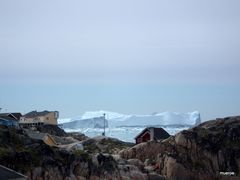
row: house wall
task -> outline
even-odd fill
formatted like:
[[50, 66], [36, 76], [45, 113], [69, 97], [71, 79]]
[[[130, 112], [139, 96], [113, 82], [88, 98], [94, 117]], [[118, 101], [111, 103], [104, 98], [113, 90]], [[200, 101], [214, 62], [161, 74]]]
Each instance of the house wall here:
[[142, 142], [142, 138], [141, 137], [137, 137], [139, 138], [136, 138], [136, 144], [138, 144]]
[[148, 142], [150, 139], [150, 134], [151, 133], [147, 132], [142, 136], [142, 142]]
[[47, 124], [50, 124], [57, 125], [57, 118], [59, 117], [56, 116], [56, 112], [51, 112], [46, 115], [47, 116], [42, 117], [44, 122]]
[[43, 123], [44, 122], [43, 119], [44, 118], [38, 117], [33, 118], [21, 117], [19, 123], [23, 123], [26, 124], [31, 123], [35, 123], [42, 122]]
[[150, 128], [150, 140], [153, 141], [154, 139], [154, 129], [152, 128]]
[[20, 123], [23, 124], [37, 123], [41, 123], [48, 124], [56, 125], [58, 124], [57, 122], [58, 114], [55, 114], [59, 112], [50, 112], [44, 116], [38, 116], [33, 118], [21, 117], [20, 119]]
[[17, 122], [13, 120], [6, 120], [0, 119], [0, 123], [1, 125], [10, 126], [18, 126], [18, 122]]
[[142, 134], [142, 135], [137, 138], [136, 139], [136, 144], [142, 143], [143, 142], [147, 142], [151, 140], [151, 139], [150, 135], [151, 137], [150, 133], [152, 132], [147, 131], [146, 132]]

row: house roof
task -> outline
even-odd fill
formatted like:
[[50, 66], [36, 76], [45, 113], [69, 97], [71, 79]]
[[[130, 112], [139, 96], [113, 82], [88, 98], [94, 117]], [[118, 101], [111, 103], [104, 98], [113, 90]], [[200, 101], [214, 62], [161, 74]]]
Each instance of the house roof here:
[[0, 119], [6, 121], [15, 121], [17, 120], [13, 118], [8, 116], [0, 116]]
[[7, 116], [11, 113], [0, 113], [0, 116]]
[[165, 139], [169, 137], [170, 136], [168, 132], [167, 132], [162, 128], [154, 128], [154, 138], [159, 139]]
[[0, 165], [0, 179], [11, 179], [26, 180], [27, 178], [27, 177], [15, 171], [4, 166]]
[[168, 133], [162, 128], [148, 127], [144, 129], [134, 138], [136, 139], [141, 136], [147, 131], [149, 131], [150, 133], [151, 129], [153, 129], [154, 135], [154, 139], [165, 139], [169, 137], [170, 136], [169, 133]]
[[30, 118], [32, 118], [40, 116], [44, 116], [48, 114], [49, 113], [51, 112], [49, 111], [45, 111], [47, 110], [41, 112], [33, 111], [32, 111], [24, 115], [23, 117]]
[[16, 120], [20, 120], [20, 117], [22, 117], [22, 114], [20, 113], [0, 113], [0, 117], [11, 117], [15, 119]]
[[18, 119], [16, 120], [20, 120], [20, 117], [22, 117], [22, 114], [20, 113], [10, 113]]
[[26, 132], [28, 136], [32, 139], [40, 140], [45, 141], [43, 140], [47, 137], [51, 139], [54, 143], [56, 146], [57, 144], [53, 137], [47, 133], [35, 132], [36, 131], [27, 130]]

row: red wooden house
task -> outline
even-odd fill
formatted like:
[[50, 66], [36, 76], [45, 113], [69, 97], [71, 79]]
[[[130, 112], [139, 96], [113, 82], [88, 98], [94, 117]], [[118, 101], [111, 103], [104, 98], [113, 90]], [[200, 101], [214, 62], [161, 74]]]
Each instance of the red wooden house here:
[[162, 140], [168, 138], [170, 135], [162, 128], [146, 127], [148, 128], [146, 128], [135, 137], [136, 143], [137, 144], [144, 142], [146, 142], [156, 140]]

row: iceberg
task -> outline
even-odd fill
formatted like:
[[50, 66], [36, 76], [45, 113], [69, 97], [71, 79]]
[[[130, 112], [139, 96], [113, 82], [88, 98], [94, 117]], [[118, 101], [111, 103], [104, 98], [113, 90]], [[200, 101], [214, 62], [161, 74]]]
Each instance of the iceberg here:
[[106, 120], [105, 124], [108, 124], [108, 127], [117, 127], [140, 126], [192, 126], [197, 125], [201, 123], [200, 114], [198, 111], [190, 112], [186, 113], [170, 112], [169, 111], [161, 113], [155, 113], [147, 115], [127, 115], [114, 112], [106, 111], [100, 110], [102, 111], [89, 111], [84, 113], [80, 118], [76, 118], [61, 120], [58, 122], [62, 122], [63, 125], [68, 123], [68, 128], [70, 128], [72, 124], [76, 126], [74, 128], [78, 128], [78, 124], [79, 126], [84, 125], [84, 127], [103, 127], [103, 125], [104, 121], [99, 119], [100, 120], [94, 119], [102, 117], [105, 113]]

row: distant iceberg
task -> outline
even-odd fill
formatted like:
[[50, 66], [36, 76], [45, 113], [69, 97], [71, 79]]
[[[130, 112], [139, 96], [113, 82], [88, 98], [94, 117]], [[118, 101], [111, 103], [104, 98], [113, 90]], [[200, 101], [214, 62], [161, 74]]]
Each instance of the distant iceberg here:
[[[95, 118], [103, 117], [103, 114], [107, 115], [106, 116], [106, 124], [109, 128], [113, 127], [142, 126], [192, 126], [197, 125], [201, 122], [200, 113], [197, 111], [185, 113], [171, 112], [155, 113], [148, 115], [127, 115], [114, 112], [106, 111], [100, 110], [102, 111], [89, 111], [84, 113], [80, 118], [76, 118], [61, 120], [59, 120], [59, 123], [64, 123], [62, 124], [68, 123], [68, 128], [71, 128], [71, 125], [74, 125], [73, 129], [77, 128], [81, 128], [81, 125], [85, 126], [83, 127], [89, 126], [89, 128], [96, 127], [103, 127], [103, 125], [104, 121], [99, 119], [96, 120]], [[77, 124], [80, 127], [76, 127]]]
[[106, 128], [107, 126], [108, 128], [108, 121], [103, 119], [105, 118], [102, 116], [99, 117], [95, 117], [87, 119], [75, 120], [69, 121], [71, 122], [62, 123], [62, 127], [65, 129], [70, 129], [87, 128], [104, 128], [104, 124]]

